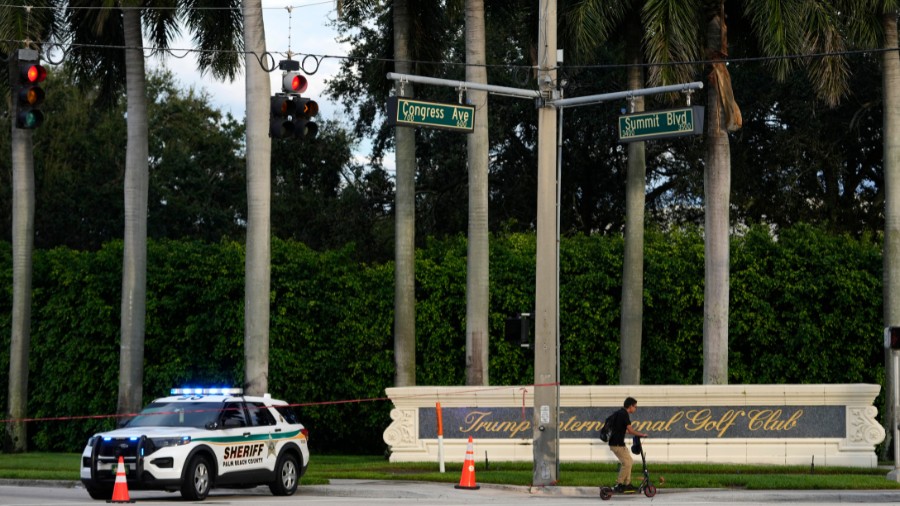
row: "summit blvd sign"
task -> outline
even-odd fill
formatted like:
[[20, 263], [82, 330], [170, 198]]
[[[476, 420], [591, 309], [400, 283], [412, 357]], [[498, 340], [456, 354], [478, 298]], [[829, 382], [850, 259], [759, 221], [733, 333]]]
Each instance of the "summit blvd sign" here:
[[699, 134], [703, 132], [704, 109], [701, 105], [683, 108], [632, 114], [620, 116], [618, 122], [619, 141], [625, 143], [642, 141], [646, 140]]

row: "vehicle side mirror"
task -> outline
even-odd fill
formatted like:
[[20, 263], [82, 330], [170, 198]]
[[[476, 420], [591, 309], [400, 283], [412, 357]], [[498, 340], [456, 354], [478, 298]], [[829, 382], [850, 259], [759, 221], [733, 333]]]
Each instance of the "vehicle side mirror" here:
[[219, 427], [219, 423], [215, 421], [211, 422], [208, 422], [204, 427], [208, 430], [217, 430]]

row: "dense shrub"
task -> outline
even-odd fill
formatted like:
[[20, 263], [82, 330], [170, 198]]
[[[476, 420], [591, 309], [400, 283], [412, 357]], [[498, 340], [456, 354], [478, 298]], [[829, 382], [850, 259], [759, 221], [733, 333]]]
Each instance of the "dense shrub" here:
[[[881, 251], [878, 240], [832, 235], [804, 225], [773, 233], [766, 227], [754, 227], [731, 239], [730, 383], [883, 383]], [[316, 452], [383, 452], [381, 434], [391, 421], [384, 390], [393, 384], [393, 265], [356, 263], [355, 246], [320, 254], [298, 243], [274, 239], [272, 249], [271, 315], [269, 385], [272, 395], [298, 404]], [[76, 417], [72, 419], [29, 422], [30, 449], [45, 451], [79, 451], [90, 432], [114, 427], [117, 397], [122, 243], [116, 241], [93, 253], [59, 249], [35, 252], [33, 318], [30, 361], [29, 416], [36, 418]], [[165, 394], [172, 385], [240, 384], [243, 377], [244, 250], [241, 244], [166, 241], [149, 243], [144, 402]], [[693, 384], [702, 382], [703, 240], [700, 229], [646, 233], [642, 381], [648, 384]], [[564, 384], [614, 384], [618, 382], [619, 324], [623, 238], [574, 236], [561, 240], [560, 308], [561, 379]], [[466, 238], [431, 239], [417, 253], [417, 385], [464, 385]], [[534, 235], [512, 234], [491, 239], [490, 382], [496, 385], [533, 383], [533, 353], [504, 338], [506, 317], [534, 309], [535, 271]], [[0, 293], [0, 368], [9, 371], [11, 287], [11, 245], [0, 245], [0, 275], [8, 288]], [[3, 406], [9, 392], [0, 391]]]

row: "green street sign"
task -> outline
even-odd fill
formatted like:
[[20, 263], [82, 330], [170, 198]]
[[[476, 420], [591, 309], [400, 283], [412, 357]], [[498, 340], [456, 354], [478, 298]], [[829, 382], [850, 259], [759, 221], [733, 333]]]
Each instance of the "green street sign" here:
[[416, 100], [394, 96], [387, 99], [388, 124], [392, 126], [399, 126], [416, 127], [421, 126], [470, 133], [474, 130], [474, 106]]
[[703, 130], [704, 116], [704, 106], [694, 106], [684, 108], [631, 114], [618, 117], [618, 123], [619, 141], [625, 143], [642, 141], [652, 139], [701, 134]]

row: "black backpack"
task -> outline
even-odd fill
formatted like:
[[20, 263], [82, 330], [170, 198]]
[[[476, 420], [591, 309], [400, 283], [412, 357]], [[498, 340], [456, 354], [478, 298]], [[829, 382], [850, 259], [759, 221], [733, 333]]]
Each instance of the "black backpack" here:
[[604, 422], [604, 424], [600, 431], [599, 437], [602, 442], [608, 442], [610, 437], [611, 432], [611, 428], [614, 419], [617, 412], [615, 412], [608, 416]]

